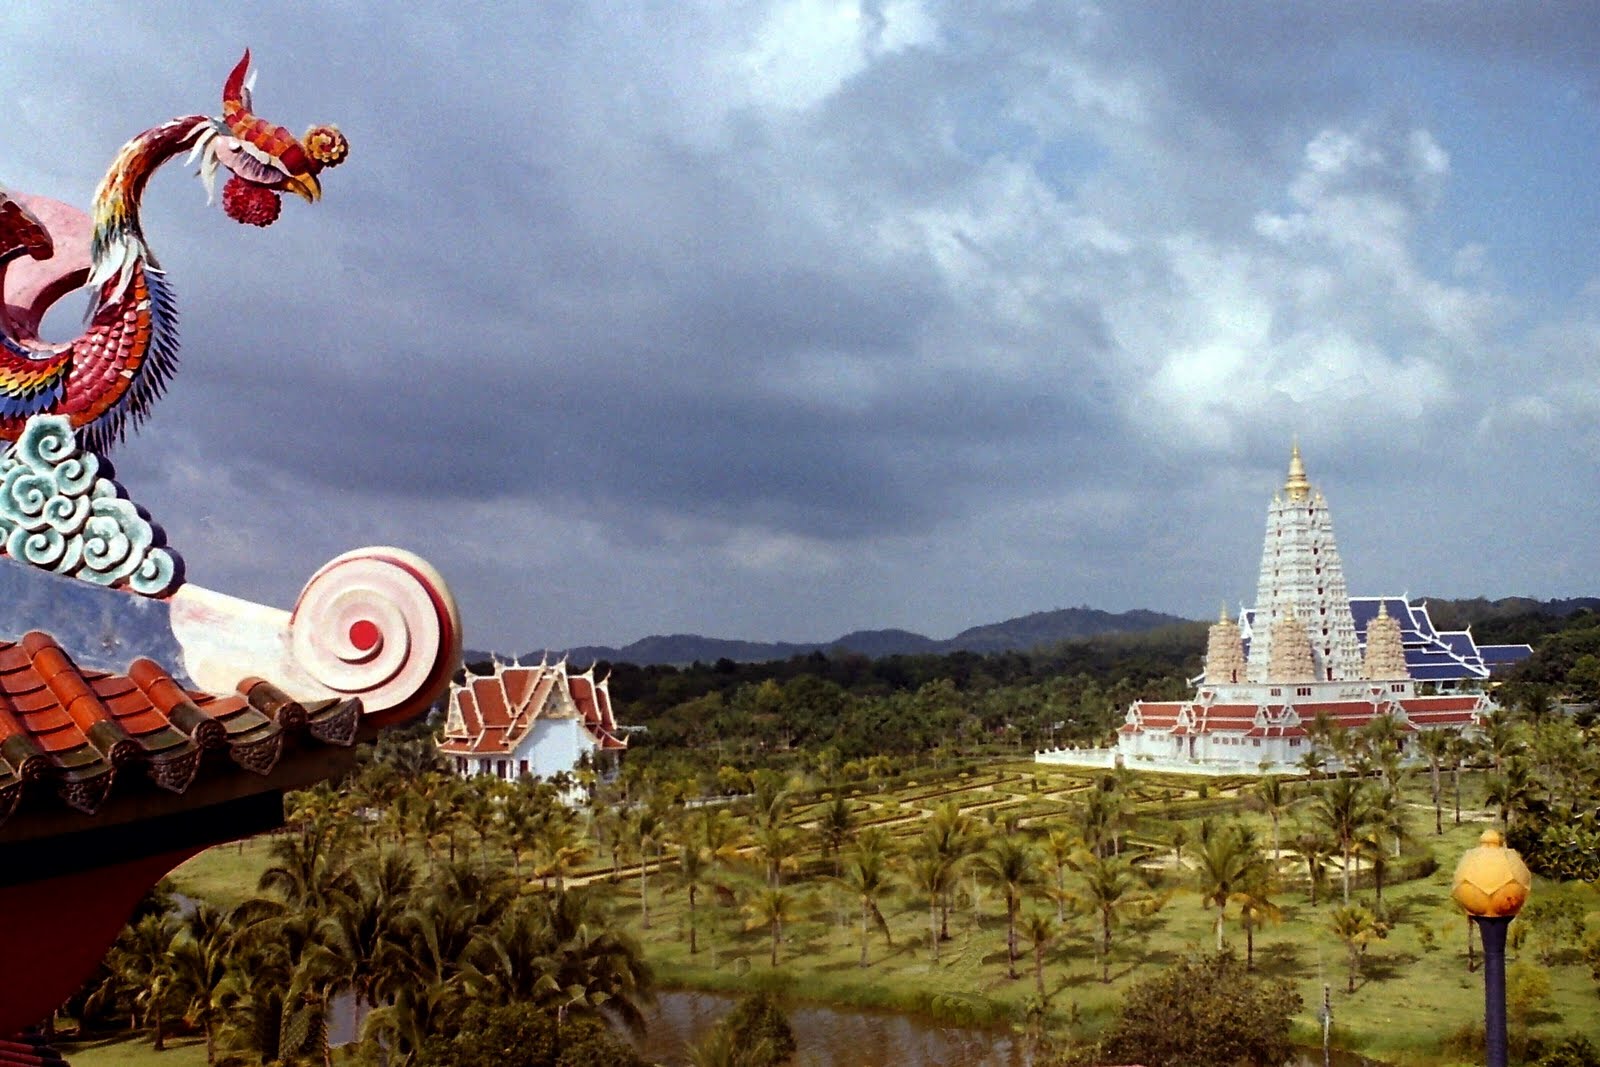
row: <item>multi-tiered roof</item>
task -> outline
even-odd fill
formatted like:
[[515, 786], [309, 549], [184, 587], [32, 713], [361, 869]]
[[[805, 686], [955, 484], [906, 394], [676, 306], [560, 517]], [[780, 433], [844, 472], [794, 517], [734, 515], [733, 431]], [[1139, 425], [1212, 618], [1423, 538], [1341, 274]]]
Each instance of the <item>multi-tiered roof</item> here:
[[531, 665], [495, 663], [487, 674], [471, 674], [451, 694], [440, 752], [449, 757], [508, 758], [519, 749], [540, 720], [576, 719], [598, 748], [608, 751], [626, 748], [626, 740], [614, 719], [607, 678], [595, 679], [593, 668], [580, 674], [571, 673], [564, 661]]

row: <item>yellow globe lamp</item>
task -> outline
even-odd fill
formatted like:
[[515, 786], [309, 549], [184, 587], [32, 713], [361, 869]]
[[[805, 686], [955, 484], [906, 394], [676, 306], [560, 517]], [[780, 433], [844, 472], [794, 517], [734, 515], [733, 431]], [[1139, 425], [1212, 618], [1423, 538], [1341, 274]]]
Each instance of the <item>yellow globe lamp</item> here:
[[1481, 835], [1479, 847], [1468, 850], [1459, 862], [1452, 881], [1452, 898], [1466, 910], [1478, 930], [1484, 947], [1486, 1067], [1507, 1067], [1505, 948], [1508, 926], [1529, 898], [1532, 881], [1531, 873], [1518, 852], [1505, 846], [1503, 837], [1498, 831], [1488, 830]]
[[1483, 918], [1514, 917], [1525, 904], [1531, 890], [1532, 874], [1516, 850], [1505, 847], [1502, 835], [1497, 830], [1487, 830], [1481, 835], [1479, 847], [1468, 850], [1459, 861], [1452, 882], [1452, 896], [1471, 916]]

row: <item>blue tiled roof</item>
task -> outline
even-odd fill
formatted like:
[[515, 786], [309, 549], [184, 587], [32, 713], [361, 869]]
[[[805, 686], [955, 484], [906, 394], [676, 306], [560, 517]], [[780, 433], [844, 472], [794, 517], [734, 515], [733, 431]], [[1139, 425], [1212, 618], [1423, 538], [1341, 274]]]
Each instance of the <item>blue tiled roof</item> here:
[[[1490, 676], [1485, 649], [1478, 648], [1469, 631], [1437, 631], [1424, 604], [1410, 604], [1403, 596], [1352, 597], [1349, 603], [1358, 641], [1364, 651], [1368, 624], [1379, 615], [1380, 606], [1400, 624], [1402, 645], [1409, 673], [1414, 680], [1435, 682], [1481, 680]], [[1496, 649], [1506, 649], [1505, 659], [1496, 659], [1493, 665], [1502, 669], [1532, 653], [1528, 646], [1487, 646]], [[1255, 609], [1246, 609], [1242, 629], [1248, 635], [1254, 623]], [[1245, 655], [1249, 654], [1250, 641], [1247, 635], [1244, 641]]]

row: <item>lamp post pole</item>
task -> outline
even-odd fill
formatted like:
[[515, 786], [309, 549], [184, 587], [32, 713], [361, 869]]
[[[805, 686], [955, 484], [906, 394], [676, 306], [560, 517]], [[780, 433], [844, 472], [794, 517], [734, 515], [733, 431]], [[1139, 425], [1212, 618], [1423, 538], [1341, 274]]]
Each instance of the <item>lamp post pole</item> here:
[[1506, 1020], [1505, 951], [1507, 928], [1526, 901], [1531, 887], [1531, 874], [1518, 853], [1505, 847], [1501, 833], [1491, 830], [1482, 834], [1479, 847], [1469, 850], [1459, 862], [1453, 879], [1452, 896], [1466, 911], [1477, 927], [1484, 951], [1486, 1067], [1508, 1067]]
[[1477, 924], [1484, 951], [1486, 1056], [1488, 1067], [1506, 1067], [1508, 1062], [1505, 973], [1505, 948], [1511, 916], [1474, 916], [1471, 920]]

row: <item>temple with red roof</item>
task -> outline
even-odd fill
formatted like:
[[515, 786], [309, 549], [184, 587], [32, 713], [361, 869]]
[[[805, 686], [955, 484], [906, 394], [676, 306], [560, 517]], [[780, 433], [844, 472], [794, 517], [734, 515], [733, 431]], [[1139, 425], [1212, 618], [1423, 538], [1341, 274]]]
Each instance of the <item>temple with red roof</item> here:
[[1288, 478], [1270, 505], [1255, 606], [1230, 619], [1225, 609], [1209, 631], [1204, 670], [1192, 698], [1184, 701], [1135, 701], [1128, 710], [1114, 749], [1059, 749], [1037, 753], [1040, 762], [1095, 766], [1118, 765], [1219, 773], [1298, 771], [1325, 730], [1359, 728], [1384, 715], [1392, 718], [1402, 735], [1402, 751], [1415, 756], [1414, 736], [1430, 730], [1471, 731], [1493, 707], [1485, 685], [1495, 673], [1532, 653], [1528, 646], [1477, 646], [1469, 632], [1436, 631], [1424, 605], [1412, 605], [1406, 597], [1349, 597], [1326, 499], [1310, 485], [1297, 444], [1292, 450]]
[[489, 674], [469, 674], [463, 683], [452, 688], [440, 750], [460, 775], [491, 775], [506, 780], [528, 775], [548, 779], [561, 772], [572, 772], [585, 755], [591, 759], [626, 749], [626, 737], [613, 716], [607, 678], [595, 679], [593, 668], [577, 675], [563, 661], [530, 666], [495, 662]]

